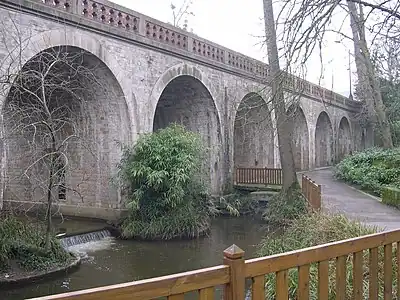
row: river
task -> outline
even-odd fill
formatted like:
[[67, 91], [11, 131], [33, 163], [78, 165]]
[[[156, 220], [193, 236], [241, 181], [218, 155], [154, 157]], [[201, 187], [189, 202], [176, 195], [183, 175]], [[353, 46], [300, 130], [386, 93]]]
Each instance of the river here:
[[[0, 300], [17, 300], [96, 287], [165, 275], [217, 265], [222, 263], [223, 256], [222, 251], [234, 243], [245, 251], [246, 258], [254, 257], [256, 253], [256, 247], [266, 231], [259, 217], [243, 216], [238, 218], [230, 217], [219, 217], [213, 221], [210, 234], [206, 237], [195, 240], [185, 240], [162, 242], [146, 242], [117, 240], [113, 238], [107, 238], [101, 241], [79, 245], [74, 250], [84, 253], [85, 257], [79, 269], [73, 273], [42, 282], [34, 283], [30, 285], [0, 292]], [[87, 222], [81, 224], [75, 221], [70, 223], [77, 227], [88, 226]]]

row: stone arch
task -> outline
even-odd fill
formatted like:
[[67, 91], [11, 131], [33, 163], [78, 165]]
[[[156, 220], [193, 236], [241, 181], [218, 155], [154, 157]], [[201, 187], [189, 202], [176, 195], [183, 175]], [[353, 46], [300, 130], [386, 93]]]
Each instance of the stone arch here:
[[[122, 141], [129, 141], [133, 132], [131, 120], [129, 116], [133, 116], [133, 111], [130, 104], [125, 95], [129, 95], [128, 90], [122, 84], [124, 81], [124, 71], [118, 62], [105, 48], [103, 43], [94, 35], [88, 34], [83, 31], [64, 28], [46, 31], [39, 33], [24, 40], [21, 48], [17, 47], [4, 59], [3, 66], [7, 66], [7, 71], [13, 74], [17, 74], [22, 68], [29, 61], [38, 54], [49, 49], [53, 49], [57, 47], [73, 47], [84, 51], [97, 59], [104, 67], [108, 72], [108, 80], [113, 81], [117, 91], [114, 94], [114, 99], [118, 98], [118, 105], [123, 108], [124, 112], [120, 111], [120, 121], [121, 127], [118, 134], [112, 139], [117, 140], [120, 136]], [[96, 202], [95, 206], [116, 207], [121, 206], [121, 203], [116, 203], [120, 198], [115, 191], [111, 188], [107, 191], [107, 195], [99, 196], [102, 192], [102, 188], [98, 189], [98, 194], [94, 193], [95, 188], [93, 188], [91, 199]], [[0, 193], [1, 200], [7, 198], [5, 188], [8, 183], [4, 178], [10, 178], [7, 174], [7, 169], [8, 153], [6, 144], [1, 144], [0, 149], [1, 154], [0, 161], [1, 180]], [[112, 151], [108, 152], [114, 159], [120, 155], [120, 151], [114, 147], [116, 142], [113, 141]], [[0, 97], [0, 107], [2, 114], [6, 97]], [[4, 138], [4, 123], [1, 119], [1, 134]], [[110, 199], [110, 203], [102, 203], [101, 198], [106, 199]], [[104, 182], [104, 187], [110, 188], [109, 181]], [[79, 205], [87, 205], [80, 200]], [[8, 90], [5, 90], [4, 96], [8, 94]], [[18, 56], [18, 61], [12, 58]]]
[[259, 94], [252, 92], [244, 96], [237, 109], [235, 117], [234, 130], [234, 163], [235, 167], [274, 167], [274, 134], [270, 111], [266, 102]]
[[317, 119], [315, 133], [315, 167], [322, 167], [331, 165], [334, 152], [333, 143], [334, 142], [333, 137], [333, 130], [332, 123], [328, 115], [324, 110], [319, 115]]
[[[31, 42], [33, 46], [42, 50], [29, 58], [24, 53], [24, 63], [19, 70], [16, 70], [17, 74], [26, 74], [28, 70], [37, 70], [39, 63], [44, 61], [45, 57], [57, 57], [66, 56], [77, 65], [92, 71], [91, 75], [77, 71], [75, 80], [80, 82], [79, 88], [73, 92], [86, 102], [84, 108], [71, 103], [72, 96], [61, 89], [55, 89], [47, 95], [50, 107], [54, 112], [59, 111], [75, 120], [74, 124], [61, 125], [57, 133], [60, 140], [71, 137], [71, 132], [78, 132], [79, 138], [72, 137], [70, 142], [65, 146], [68, 159], [68, 169], [63, 173], [64, 183], [68, 188], [64, 189], [64, 196], [59, 198], [60, 203], [65, 205], [86, 206], [102, 208], [118, 208], [122, 206], [118, 192], [110, 183], [110, 179], [115, 171], [115, 166], [120, 156], [120, 148], [116, 142], [128, 143], [131, 139], [131, 125], [127, 103], [120, 83], [110, 68], [98, 55], [84, 48], [75, 46], [79, 42], [68, 44], [60, 44], [60, 39], [49, 39], [47, 43], [42, 43], [36, 37], [37, 43]], [[14, 136], [10, 136], [3, 150], [7, 158], [7, 165], [4, 165], [6, 177], [8, 181], [4, 196], [5, 200], [24, 201], [41, 201], [46, 191], [40, 187], [39, 181], [46, 177], [46, 170], [40, 165], [29, 172], [36, 172], [36, 182], [22, 175], [35, 156], [47, 151], [47, 143], [42, 143], [34, 138], [41, 135], [42, 129], [34, 137], [30, 131]], [[15, 103], [21, 107], [25, 107], [30, 100], [28, 96], [18, 98], [16, 83], [8, 90], [8, 95], [3, 104], [4, 126], [6, 133], [11, 124], [9, 116], [11, 109], [10, 103]], [[68, 73], [72, 64], [62, 64], [59, 70], [60, 80], [69, 81]], [[32, 150], [27, 138], [34, 140], [41, 148]], [[28, 84], [23, 89], [30, 90], [34, 87]], [[64, 35], [66, 41], [69, 35]], [[44, 48], [50, 44], [54, 46]]]
[[351, 146], [352, 141], [350, 124], [348, 118], [344, 116], [340, 119], [338, 130], [338, 159], [339, 161], [346, 157], [347, 155], [351, 154], [352, 149]]
[[[97, 57], [111, 72], [113, 77], [117, 80], [120, 87], [124, 93], [124, 100], [130, 112], [132, 111], [129, 102], [125, 100], [128, 92], [123, 84], [125, 76], [124, 71], [120, 64], [104, 47], [103, 43], [95, 36], [80, 30], [75, 30], [68, 28], [45, 31], [31, 37], [24, 42], [22, 50], [18, 48], [14, 49], [12, 54], [7, 57], [2, 65], [9, 69], [6, 71], [16, 75], [19, 71], [31, 58], [47, 49], [64, 46], [76, 47], [86, 51]], [[13, 58], [18, 57], [18, 62]]]
[[260, 97], [266, 103], [266, 107], [271, 113], [272, 108], [270, 103], [269, 103], [264, 99], [268, 99], [270, 92], [269, 88], [267, 86], [240, 80], [235, 86], [230, 89], [234, 91], [229, 95], [230, 99], [232, 98], [231, 112], [230, 116], [232, 120], [232, 125], [234, 125], [234, 120], [236, 116], [240, 106], [243, 106], [243, 100], [247, 97], [252, 95]]
[[217, 113], [218, 121], [221, 120], [221, 115], [216, 100], [218, 96], [218, 92], [212, 83], [207, 76], [205, 76], [201, 70], [195, 66], [184, 63], [180, 63], [170, 68], [161, 75], [156, 82], [152, 90], [148, 101], [149, 105], [148, 131], [151, 131], [153, 127], [156, 110], [160, 98], [165, 89], [170, 82], [177, 78], [181, 76], [186, 76], [191, 77], [198, 80], [208, 92], [210, 96], [213, 100], [213, 104], [215, 108]]
[[292, 140], [293, 146], [293, 154], [295, 163], [295, 167], [297, 171], [305, 170], [309, 170], [309, 134], [307, 122], [305, 115], [302, 108], [298, 105], [292, 104], [288, 110], [288, 114], [293, 120]]
[[[222, 185], [221, 146], [222, 142], [221, 127], [218, 111], [211, 93], [201, 80], [201, 73], [197, 72], [186, 72], [191, 68], [183, 67], [180, 72], [173, 72], [174, 76], [170, 76], [168, 81], [164, 81], [165, 87], [161, 92], [154, 112], [153, 123], [153, 131], [163, 128], [172, 123], [178, 123], [183, 125], [188, 129], [194, 132], [198, 132], [202, 136], [204, 143], [207, 148], [207, 157], [204, 163], [204, 169], [208, 174], [211, 192], [215, 194], [221, 193]], [[182, 75], [182, 73], [196, 74], [196, 76], [188, 75]], [[182, 72], [184, 68], [186, 71]], [[197, 69], [191, 69], [192, 71]]]

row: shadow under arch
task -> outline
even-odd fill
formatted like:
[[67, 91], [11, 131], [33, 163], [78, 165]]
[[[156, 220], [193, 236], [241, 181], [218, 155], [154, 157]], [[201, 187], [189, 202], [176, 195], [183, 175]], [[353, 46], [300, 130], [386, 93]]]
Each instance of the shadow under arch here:
[[[204, 171], [205, 177], [209, 179], [210, 192], [213, 194], [218, 194], [222, 191], [223, 177], [223, 168], [221, 156], [222, 143], [221, 126], [217, 107], [213, 97], [209, 90], [201, 80], [202, 76], [194, 68], [190, 73], [188, 68], [183, 67], [176, 72], [167, 73], [168, 80], [162, 80], [165, 86], [161, 92], [155, 91], [152, 97], [156, 97], [159, 93], [159, 97], [155, 107], [152, 128], [153, 131], [166, 127], [172, 123], [182, 124], [189, 130], [200, 134], [207, 149], [206, 159], [204, 162]], [[156, 87], [152, 90], [157, 90], [161, 87]], [[193, 73], [198, 75], [192, 77]]]
[[287, 112], [288, 116], [293, 119], [292, 139], [293, 147], [293, 153], [296, 171], [301, 171], [309, 169], [309, 133], [307, 121], [303, 110], [299, 104], [293, 104], [289, 106]]
[[343, 116], [340, 121], [339, 123], [338, 130], [338, 141], [337, 139], [338, 145], [338, 159], [339, 161], [343, 159], [350, 154], [351, 154], [352, 150], [352, 137], [350, 123], [347, 117]]
[[[213, 103], [217, 113], [218, 121], [221, 127], [221, 113], [216, 101], [218, 98], [219, 93], [210, 80], [203, 73], [200, 69], [195, 66], [185, 63], [180, 63], [173, 66], [168, 69], [159, 77], [154, 86], [149, 97], [149, 110], [150, 116], [148, 126], [149, 132], [153, 126], [157, 107], [160, 98], [165, 89], [171, 81], [177, 78], [182, 76], [186, 76], [191, 77], [198, 80], [207, 91], [212, 99]], [[221, 128], [218, 129], [221, 131]]]
[[317, 119], [315, 133], [315, 165], [317, 168], [320, 167], [330, 166], [333, 162], [333, 158], [334, 150], [333, 130], [332, 123], [326, 111], [322, 111], [319, 115]]
[[270, 112], [266, 101], [258, 93], [250, 92], [244, 96], [239, 105], [235, 114], [234, 127], [234, 166], [247, 168], [256, 167], [274, 167], [274, 131]]

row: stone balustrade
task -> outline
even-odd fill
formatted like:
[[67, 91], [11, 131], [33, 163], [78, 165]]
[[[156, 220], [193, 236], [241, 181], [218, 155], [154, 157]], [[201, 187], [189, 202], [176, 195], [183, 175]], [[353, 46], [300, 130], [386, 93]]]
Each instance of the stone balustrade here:
[[[124, 36], [135, 40], [139, 37], [143, 38], [150, 46], [154, 46], [154, 42], [161, 45], [168, 45], [168, 50], [182, 55], [186, 54], [208, 64], [224, 67], [262, 82], [269, 79], [270, 72], [267, 64], [231, 50], [176, 27], [151, 18], [139, 13], [106, 0], [4, 0], [14, 5], [25, 6], [29, 11], [33, 9], [40, 12], [40, 8], [45, 6], [53, 8], [55, 17], [62, 19], [64, 14], [86, 19], [101, 24], [100, 29], [104, 30], [104, 26], [114, 28]], [[357, 109], [361, 106], [360, 102], [352, 100], [295, 76], [287, 74], [283, 81], [287, 89], [315, 99], [320, 99], [328, 104]]]

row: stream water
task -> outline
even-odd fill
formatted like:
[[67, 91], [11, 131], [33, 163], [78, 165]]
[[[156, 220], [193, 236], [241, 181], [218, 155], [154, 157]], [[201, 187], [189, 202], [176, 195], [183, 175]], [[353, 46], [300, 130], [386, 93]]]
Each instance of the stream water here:
[[[42, 282], [33, 283], [30, 285], [9, 290], [0, 291], [0, 300], [17, 300], [48, 295], [119, 283], [165, 275], [217, 265], [222, 263], [223, 256], [222, 251], [234, 243], [244, 250], [246, 258], [254, 257], [258, 244], [266, 231], [259, 217], [244, 216], [239, 218], [227, 217], [221, 217], [213, 221], [211, 231], [209, 236], [195, 240], [160, 242], [123, 241], [108, 237], [98, 241], [73, 246], [72, 250], [78, 251], [84, 258], [79, 269], [73, 273]], [[63, 224], [67, 229], [91, 226], [81, 221], [67, 221]]]

